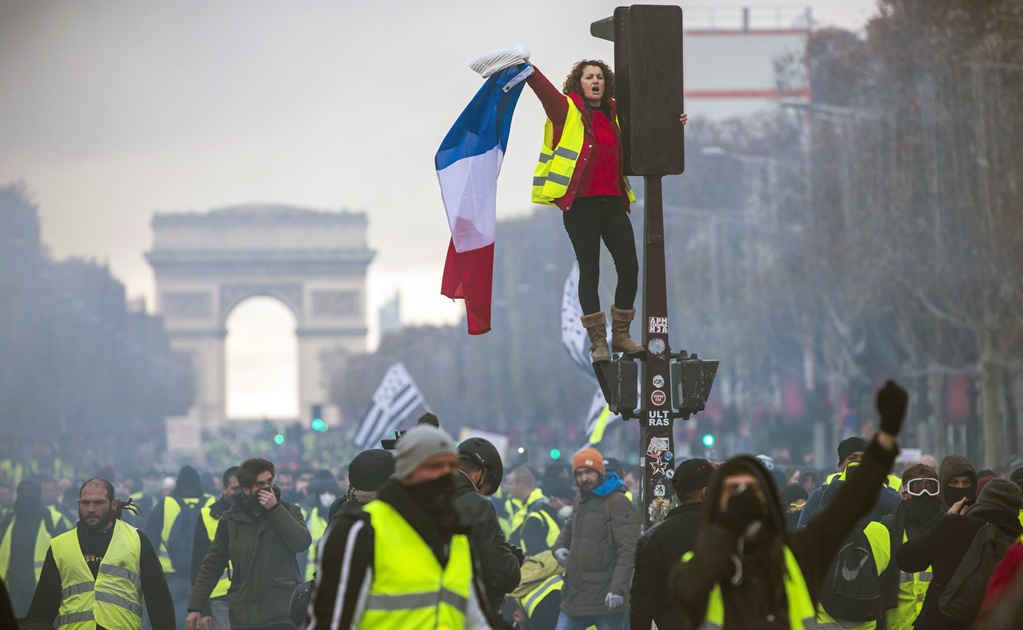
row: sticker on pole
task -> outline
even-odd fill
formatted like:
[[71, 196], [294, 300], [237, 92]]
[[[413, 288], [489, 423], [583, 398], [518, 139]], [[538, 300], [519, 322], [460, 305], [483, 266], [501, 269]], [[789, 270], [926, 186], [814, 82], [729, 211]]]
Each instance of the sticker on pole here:
[[652, 334], [668, 334], [668, 326], [667, 317], [648, 317], [648, 332]]
[[651, 394], [651, 401], [654, 406], [662, 406], [666, 402], [667, 396], [663, 390], [654, 390]]
[[654, 488], [654, 495], [657, 497], [664, 497], [666, 493], [666, 489], [665, 485], [661, 484], [657, 484]]
[[662, 453], [667, 451], [669, 444], [669, 438], [665, 437], [654, 437], [650, 439], [646, 453], [649, 456], [655, 459], [659, 459]]
[[665, 382], [664, 377], [660, 374], [655, 374], [652, 379], [652, 385], [656, 388], [662, 388]]

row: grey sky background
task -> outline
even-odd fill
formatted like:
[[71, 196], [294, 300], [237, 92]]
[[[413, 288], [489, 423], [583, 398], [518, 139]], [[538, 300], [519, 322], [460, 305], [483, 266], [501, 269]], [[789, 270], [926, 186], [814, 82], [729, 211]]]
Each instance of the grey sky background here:
[[[56, 259], [78, 256], [107, 262], [132, 297], [145, 296], [152, 310], [153, 279], [142, 253], [151, 245], [149, 221], [156, 211], [197, 211], [249, 202], [277, 202], [324, 210], [365, 210], [370, 218], [369, 241], [378, 254], [370, 269], [368, 325], [375, 328], [375, 309], [400, 289], [406, 323], [449, 322], [461, 316], [462, 306], [439, 295], [440, 276], [449, 235], [433, 164], [434, 153], [446, 131], [483, 81], [466, 64], [482, 52], [522, 43], [532, 50], [532, 60], [558, 85], [574, 61], [585, 56], [613, 60], [612, 44], [589, 36], [589, 22], [611, 15], [619, 3], [602, 0], [520, 0], [500, 3], [475, 0], [353, 2], [348, 0], [155, 2], [100, 0], [0, 0], [0, 184], [23, 180], [40, 207], [44, 241]], [[517, 110], [500, 183], [498, 218], [529, 211], [529, 181], [542, 134], [543, 110], [527, 88]], [[815, 23], [859, 30], [876, 10], [874, 0], [815, 0], [798, 4], [812, 7]], [[776, 2], [750, 1], [745, 6], [778, 6]]]

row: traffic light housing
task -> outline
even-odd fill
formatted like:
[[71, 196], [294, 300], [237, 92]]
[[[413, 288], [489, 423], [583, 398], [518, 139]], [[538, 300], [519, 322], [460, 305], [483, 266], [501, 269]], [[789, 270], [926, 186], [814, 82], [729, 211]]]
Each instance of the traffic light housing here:
[[311, 428], [315, 431], [322, 432], [326, 432], [328, 427], [323, 418], [323, 404], [313, 404], [311, 407]]

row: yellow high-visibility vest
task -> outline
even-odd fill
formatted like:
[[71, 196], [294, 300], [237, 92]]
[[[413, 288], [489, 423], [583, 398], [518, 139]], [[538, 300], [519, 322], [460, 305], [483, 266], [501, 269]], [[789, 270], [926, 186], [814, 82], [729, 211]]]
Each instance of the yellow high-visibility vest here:
[[61, 578], [61, 603], [56, 624], [59, 630], [94, 630], [98, 625], [117, 630], [140, 630], [142, 623], [142, 586], [140, 566], [140, 539], [137, 529], [119, 520], [115, 520], [112, 537], [95, 579], [86, 561], [79, 544], [77, 528], [52, 539], [50, 547]]
[[[886, 485], [897, 492], [901, 490], [902, 482], [901, 477], [892, 474], [888, 474], [886, 480]], [[836, 479], [846, 480], [846, 471], [833, 473], [827, 477], [823, 485], [827, 485]], [[852, 462], [847, 466], [857, 466], [859, 462]]]
[[[932, 578], [932, 567], [927, 567], [924, 571], [913, 573], [899, 572], [899, 581], [898, 600], [896, 608], [886, 610], [886, 626], [888, 630], [912, 630], [913, 625], [921, 610], [924, 599]], [[903, 543], [907, 542], [907, 536], [903, 531], [902, 539]]]
[[[799, 565], [790, 549], [785, 545], [783, 549], [786, 569], [785, 588], [788, 605], [789, 626], [791, 630], [805, 630], [816, 627], [816, 612]], [[720, 584], [715, 584], [709, 596], [704, 622], [698, 627], [702, 630], [720, 630], [725, 628], [725, 609]], [[685, 563], [693, 557], [693, 552], [687, 552], [682, 558]]]
[[361, 619], [357, 621], [358, 628], [378, 630], [417, 628], [440, 628], [447, 629], [464, 628], [472, 580], [472, 563], [468, 539], [465, 535], [455, 533], [452, 537], [447, 565], [442, 567], [430, 548], [408, 522], [388, 503], [377, 499], [362, 508], [370, 516], [375, 535], [373, 577]]
[[312, 509], [307, 520], [307, 525], [311, 535], [312, 541], [308, 550], [308, 560], [306, 565], [305, 580], [313, 580], [316, 567], [318, 548], [318, 543], [325, 533], [329, 522], [324, 515], [327, 509], [321, 506], [317, 506]]
[[[521, 539], [521, 534], [527, 520], [531, 518], [541, 521], [547, 528], [546, 543], [548, 548], [552, 547], [560, 532], [560, 526], [544, 509], [529, 510], [535, 503], [546, 498], [540, 488], [535, 488], [530, 494], [522, 506], [512, 519], [511, 526], [513, 533]], [[523, 551], [527, 556], [539, 553], [541, 549], [528, 550], [523, 546]]]
[[562, 590], [563, 586], [563, 575], [553, 575], [545, 580], [533, 590], [521, 599], [522, 605], [528, 617], [532, 618], [536, 607], [549, 595], [554, 592]]
[[[545, 124], [543, 143], [537, 165], [534, 170], [531, 201], [538, 204], [553, 205], [555, 199], [561, 198], [566, 194], [582, 150], [585, 137], [585, 128], [581, 112], [570, 97], [566, 95], [568, 109], [562, 133], [557, 147], [553, 147], [553, 122], [548, 118]], [[630, 202], [635, 202], [636, 198], [626, 177], [622, 177], [620, 184], [625, 191]], [[614, 122], [618, 124], [617, 115]]]
[[175, 574], [175, 570], [172, 564], [167, 546], [167, 542], [174, 524], [181, 512], [181, 508], [178, 499], [190, 507], [198, 505], [208, 508], [215, 500], [212, 496], [205, 495], [199, 498], [191, 497], [177, 498], [170, 496], [164, 497], [163, 501], [164, 507], [163, 521], [160, 540], [156, 550], [165, 575]]
[[[218, 581], [210, 595], [210, 599], [212, 599], [226, 596], [231, 584], [231, 576], [233, 569], [231, 561], [229, 560], [227, 566]], [[212, 543], [219, 523], [219, 518], [212, 517], [210, 504], [202, 508], [200, 513], [209, 539]]]
[[[41, 520], [35, 541], [34, 554], [34, 571], [36, 584], [38, 582], [47, 552], [50, 546], [51, 538], [47, 524]], [[12, 541], [12, 533], [18, 516], [13, 516], [0, 544], [0, 574], [6, 582], [10, 582], [9, 576]]]

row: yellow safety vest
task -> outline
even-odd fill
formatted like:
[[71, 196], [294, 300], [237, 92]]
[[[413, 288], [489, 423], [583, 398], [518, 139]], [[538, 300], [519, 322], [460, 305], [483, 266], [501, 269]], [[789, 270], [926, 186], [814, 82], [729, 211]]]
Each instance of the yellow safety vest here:
[[[788, 617], [791, 630], [805, 630], [816, 627], [816, 612], [799, 565], [790, 549], [785, 545], [783, 549], [786, 568], [785, 587], [788, 604]], [[720, 630], [725, 628], [725, 609], [720, 584], [715, 584], [709, 596], [707, 609], [703, 623], [698, 627], [702, 630]], [[685, 563], [691, 559], [693, 552], [687, 552], [682, 559]]]
[[[891, 555], [890, 535], [886, 527], [879, 522], [873, 521], [867, 524], [863, 530], [869, 542], [879, 577], [886, 570], [889, 564]], [[877, 627], [877, 621], [868, 621], [852, 626], [840, 624], [824, 610], [823, 606], [818, 603], [817, 614], [817, 620], [821, 628], [841, 628], [845, 630], [871, 630]]]
[[216, 500], [212, 497], [207, 495], [200, 498], [189, 497], [183, 498], [177, 498], [170, 496], [164, 497], [164, 508], [163, 521], [160, 540], [156, 551], [165, 575], [175, 574], [175, 570], [172, 564], [167, 547], [167, 542], [174, 524], [181, 511], [179, 500], [191, 507], [200, 504], [204, 507], [208, 507]]
[[465, 627], [466, 612], [472, 586], [472, 563], [468, 539], [465, 535], [457, 534], [452, 537], [448, 562], [445, 568], [441, 566], [430, 548], [419, 535], [390, 504], [378, 500], [365, 505], [362, 509], [370, 515], [375, 534], [373, 578], [358, 627], [365, 629], [388, 629], [401, 630], [412, 628], [460, 629]]
[[[511, 525], [513, 536], [517, 535], [521, 540], [521, 533], [528, 519], [533, 518], [538, 520], [545, 524], [547, 529], [546, 544], [548, 548], [552, 547], [560, 532], [560, 528], [556, 521], [543, 509], [529, 510], [532, 505], [545, 498], [540, 488], [535, 488], [527, 498], [521, 509], [514, 515]], [[523, 544], [523, 552], [528, 556], [538, 553], [542, 550], [527, 550]]]
[[554, 592], [562, 590], [563, 586], [563, 575], [553, 575], [545, 580], [533, 590], [521, 599], [522, 606], [529, 618], [532, 618], [536, 607], [549, 595]]
[[[897, 608], [886, 610], [886, 625], [888, 630], [911, 630], [913, 625], [921, 610], [924, 599], [932, 578], [931, 566], [924, 571], [913, 573], [900, 572]], [[907, 536], [903, 531], [902, 539], [903, 543], [907, 542]]]
[[[886, 480], [886, 485], [897, 492], [901, 490], [902, 482], [901, 477], [895, 475], [889, 474]], [[827, 477], [824, 484], [827, 485], [837, 478], [846, 481], [846, 471], [842, 471], [831, 474]], [[850, 466], [854, 466], [858, 465], [858, 462], [853, 462], [848, 465]]]
[[307, 520], [307, 525], [311, 535], [312, 541], [308, 550], [308, 559], [306, 566], [305, 579], [310, 580], [314, 579], [318, 549], [318, 543], [325, 533], [329, 522], [327, 518], [323, 515], [328, 509], [321, 506], [316, 506], [311, 510]]
[[[231, 576], [233, 569], [232, 563], [229, 559], [227, 566], [221, 576], [210, 595], [210, 599], [213, 599], [226, 596], [231, 584]], [[212, 517], [211, 510], [211, 506], [207, 505], [201, 509], [201, 516], [209, 539], [212, 543], [219, 523], [219, 518]]]
[[[45, 522], [41, 520], [35, 541], [34, 560], [35, 581], [38, 583], [47, 552], [51, 541], [51, 537]], [[0, 544], [0, 574], [6, 582], [10, 581], [9, 576], [12, 541], [12, 533], [17, 516], [13, 516]]]
[[56, 626], [61, 630], [94, 630], [98, 625], [117, 630], [140, 630], [142, 623], [142, 584], [140, 572], [140, 539], [137, 529], [117, 519], [110, 542], [95, 579], [84, 558], [78, 539], [77, 528], [53, 539], [50, 548], [61, 578], [61, 602]]
[[[562, 133], [557, 147], [553, 147], [553, 122], [548, 118], [545, 124], [543, 143], [537, 166], [534, 170], [531, 201], [538, 204], [554, 205], [554, 200], [564, 196], [567, 192], [580, 155], [585, 137], [585, 127], [581, 113], [570, 96], [566, 95], [568, 109]], [[630, 202], [635, 202], [636, 198], [626, 177], [621, 177], [621, 185], [626, 192]], [[614, 123], [618, 125], [617, 115]]]
[[513, 497], [508, 497], [503, 499], [504, 506], [504, 510], [508, 517], [499, 517], [499, 523], [506, 538], [510, 537], [513, 530], [512, 522], [514, 518], [524, 506], [521, 501], [519, 501]]

